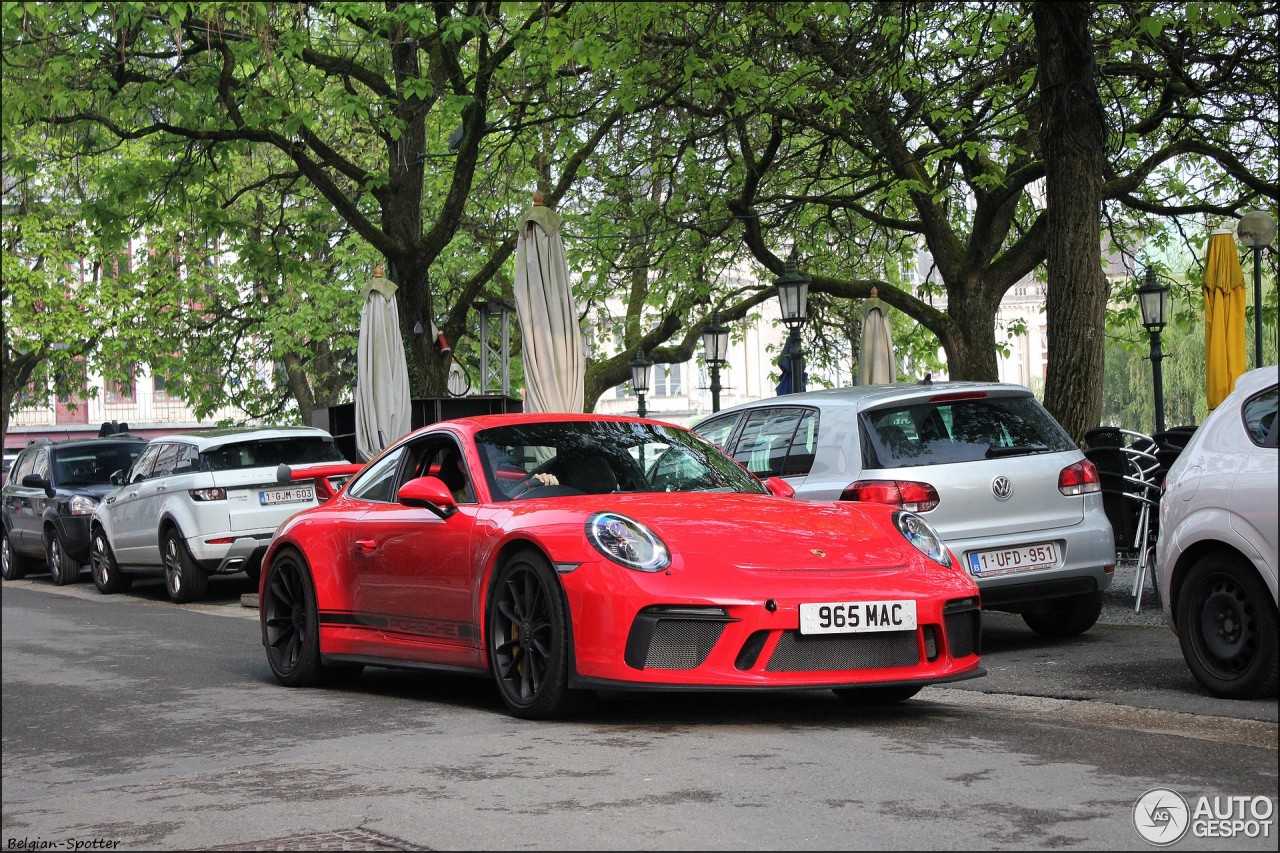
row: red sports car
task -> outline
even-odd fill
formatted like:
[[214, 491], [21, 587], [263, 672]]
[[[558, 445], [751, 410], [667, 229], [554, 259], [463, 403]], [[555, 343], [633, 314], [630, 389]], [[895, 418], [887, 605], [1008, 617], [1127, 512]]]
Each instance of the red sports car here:
[[436, 423], [407, 435], [381, 453], [329, 501], [293, 516], [278, 529], [263, 563], [259, 616], [269, 665], [279, 681], [294, 687], [353, 677], [366, 665], [490, 672], [511, 714], [529, 719], [564, 716], [581, 709], [597, 690], [831, 689], [852, 701], [876, 703], [906, 700], [925, 685], [981, 676], [979, 590], [923, 518], [888, 505], [802, 501], [782, 479], [763, 483], [709, 442], [684, 428], [649, 420], [588, 415], [531, 414], [487, 416]]

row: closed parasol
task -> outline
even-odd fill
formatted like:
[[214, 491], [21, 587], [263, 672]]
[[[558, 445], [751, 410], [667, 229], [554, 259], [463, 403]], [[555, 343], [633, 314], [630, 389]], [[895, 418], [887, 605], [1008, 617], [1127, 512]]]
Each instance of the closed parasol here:
[[858, 371], [858, 385], [888, 384], [896, 382], [896, 364], [886, 304], [878, 298], [878, 289], [873, 286], [870, 298], [865, 305], [861, 328], [861, 336]]
[[1232, 390], [1236, 379], [1246, 370], [1245, 328], [1246, 290], [1234, 240], [1229, 230], [1219, 229], [1210, 235], [1207, 249], [1203, 288], [1205, 319], [1206, 370], [1206, 392], [1210, 411], [1221, 403]]
[[390, 443], [411, 430], [411, 396], [403, 338], [399, 326], [395, 284], [382, 276], [380, 266], [363, 291], [363, 303], [357, 353], [357, 377], [355, 401], [356, 447], [365, 460], [371, 459]]
[[514, 296], [521, 327], [525, 390], [524, 410], [528, 412], [584, 412], [585, 362], [576, 306], [570, 290], [566, 258], [560, 233], [561, 217], [541, 203], [541, 193], [536, 193], [534, 205], [521, 216], [518, 224]]

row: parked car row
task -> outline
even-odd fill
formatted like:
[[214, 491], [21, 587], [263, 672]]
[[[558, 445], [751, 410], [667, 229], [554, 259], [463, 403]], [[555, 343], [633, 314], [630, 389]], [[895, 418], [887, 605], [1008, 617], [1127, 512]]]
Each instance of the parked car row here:
[[75, 583], [86, 563], [91, 565], [93, 581], [100, 592], [110, 594], [126, 590], [136, 575], [164, 576], [169, 597], [179, 603], [203, 598], [210, 575], [244, 572], [256, 580], [265, 547], [279, 524], [296, 511], [318, 503], [312, 482], [278, 482], [279, 465], [302, 466], [347, 462], [327, 431], [305, 426], [202, 431], [147, 440], [130, 436], [33, 443], [15, 461], [11, 481], [3, 489], [3, 549], [0, 553], [4, 579], [17, 579], [44, 562], [55, 584]]
[[[644, 419], [582, 415], [481, 416], [437, 423], [404, 436], [366, 466], [348, 465], [321, 429], [239, 430], [140, 440], [117, 438], [29, 446], [4, 491], [4, 578], [18, 577], [43, 558], [57, 584], [74, 580], [87, 553], [99, 591], [120, 592], [139, 574], [162, 575], [173, 601], [198, 599], [212, 573], [259, 572], [261, 637], [275, 678], [290, 687], [349, 679], [366, 666], [455, 668], [492, 676], [511, 713], [531, 719], [566, 715], [596, 689], [828, 688], [859, 702], [900, 702], [928, 684], [980, 675], [980, 610], [1015, 611], [1038, 635], [1062, 639], [1093, 627], [1115, 570], [1116, 544], [1102, 501], [1099, 472], [1028, 390], [1014, 384], [927, 382], [788, 395], [726, 409], [687, 429]], [[1277, 685], [1276, 368], [1250, 372], [1194, 435], [1169, 472], [1159, 507], [1158, 586], [1166, 617], [1197, 680], [1218, 696], [1248, 698], [1275, 693]]]

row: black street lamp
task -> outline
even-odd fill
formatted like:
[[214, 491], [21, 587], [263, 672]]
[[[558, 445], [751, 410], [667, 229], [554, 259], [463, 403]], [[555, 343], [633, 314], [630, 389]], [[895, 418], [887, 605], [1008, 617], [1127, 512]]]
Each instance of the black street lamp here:
[[790, 358], [791, 392], [802, 392], [806, 390], [805, 365], [800, 336], [800, 329], [807, 320], [807, 306], [808, 290], [812, 278], [797, 272], [797, 252], [794, 246], [785, 264], [784, 274], [775, 281], [782, 312], [782, 321], [789, 331], [787, 350]]
[[1277, 221], [1266, 212], [1254, 211], [1245, 214], [1238, 222], [1237, 233], [1242, 243], [1253, 249], [1254, 292], [1254, 306], [1255, 368], [1263, 366], [1262, 343], [1262, 316], [1261, 251], [1275, 238], [1277, 230]]
[[631, 372], [631, 380], [632, 386], [638, 398], [638, 416], [642, 418], [646, 416], [645, 395], [649, 389], [649, 370], [653, 362], [645, 358], [642, 352], [638, 352], [628, 364]]
[[1155, 431], [1160, 434], [1165, 428], [1161, 362], [1163, 358], [1160, 335], [1166, 324], [1166, 314], [1168, 287], [1158, 283], [1154, 268], [1147, 266], [1144, 285], [1134, 290], [1137, 296], [1142, 317], [1142, 325], [1149, 331], [1150, 341], [1150, 359], [1152, 363], [1155, 405]]
[[726, 362], [729, 345], [730, 329], [718, 322], [717, 314], [713, 311], [711, 319], [702, 329], [701, 336], [706, 361], [710, 368], [711, 376], [712, 412], [718, 412], [720, 408], [720, 393], [722, 389], [719, 370]]

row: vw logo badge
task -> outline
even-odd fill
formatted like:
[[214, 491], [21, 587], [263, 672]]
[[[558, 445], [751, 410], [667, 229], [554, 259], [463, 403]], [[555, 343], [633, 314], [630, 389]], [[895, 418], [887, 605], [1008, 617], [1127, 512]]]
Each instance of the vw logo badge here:
[[995, 478], [992, 483], [992, 491], [995, 498], [1000, 501], [1006, 501], [1011, 497], [1013, 490], [1012, 484], [1008, 478], [1002, 475]]

